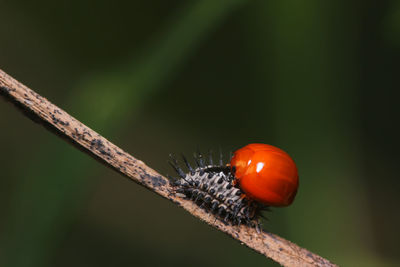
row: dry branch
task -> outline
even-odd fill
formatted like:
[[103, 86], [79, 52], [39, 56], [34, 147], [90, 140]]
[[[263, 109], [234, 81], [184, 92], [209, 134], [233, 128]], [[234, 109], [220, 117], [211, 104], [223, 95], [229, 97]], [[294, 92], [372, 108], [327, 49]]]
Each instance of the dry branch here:
[[72, 143], [77, 147], [103, 163], [137, 183], [143, 186], [182, 207], [194, 216], [225, 233], [252, 249], [279, 263], [284, 266], [336, 266], [327, 260], [300, 247], [295, 244], [269, 232], [258, 233], [254, 228], [250, 228], [244, 225], [238, 226], [230, 226], [222, 223], [211, 214], [204, 211], [191, 201], [180, 198], [174, 194], [174, 189], [169, 183], [168, 179], [146, 165], [141, 161], [136, 159], [97, 133], [80, 122], [58, 107], [51, 103], [46, 99], [14, 79], [0, 69], [0, 94], [17, 107], [33, 120], [44, 125], [48, 129]]

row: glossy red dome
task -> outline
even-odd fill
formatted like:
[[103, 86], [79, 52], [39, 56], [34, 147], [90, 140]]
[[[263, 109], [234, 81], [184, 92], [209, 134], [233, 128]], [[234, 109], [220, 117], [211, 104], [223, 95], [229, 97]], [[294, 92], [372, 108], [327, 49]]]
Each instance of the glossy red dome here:
[[250, 144], [234, 152], [234, 155], [231, 160], [231, 167], [235, 169], [235, 178], [241, 188], [246, 194], [250, 198], [266, 205], [271, 206], [287, 206], [291, 204], [296, 196], [298, 185], [298, 173], [296, 165], [290, 156], [282, 150], [273, 146], [265, 144]]

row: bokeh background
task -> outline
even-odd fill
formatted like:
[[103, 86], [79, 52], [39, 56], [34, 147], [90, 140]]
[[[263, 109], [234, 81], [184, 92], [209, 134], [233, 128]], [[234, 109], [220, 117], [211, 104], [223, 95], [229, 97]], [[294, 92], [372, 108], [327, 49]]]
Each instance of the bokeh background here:
[[[400, 2], [395, 0], [278, 1], [212, 0], [182, 1], [175, 0], [139, 1], [9, 1], [1, 0], [0, 68], [35, 90], [124, 149], [165, 175], [173, 173], [167, 163], [169, 152], [190, 154], [198, 147], [204, 151], [221, 148], [227, 153], [253, 141], [279, 146], [293, 156], [299, 168], [301, 183], [297, 198], [292, 206], [284, 209], [273, 209], [263, 227], [343, 266], [400, 266], [399, 230], [400, 220], [398, 195], [400, 191], [399, 91], [400, 33]], [[0, 100], [0, 167], [0, 266], [98, 266], [278, 266], [196, 219], [174, 205], [117, 174], [24, 117], [12, 105]]]

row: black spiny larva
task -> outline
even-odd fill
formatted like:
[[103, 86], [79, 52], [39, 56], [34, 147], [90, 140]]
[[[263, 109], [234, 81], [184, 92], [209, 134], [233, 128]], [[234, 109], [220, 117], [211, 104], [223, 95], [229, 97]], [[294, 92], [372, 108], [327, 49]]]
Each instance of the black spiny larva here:
[[192, 167], [187, 159], [182, 155], [183, 162], [188, 170], [188, 173], [182, 169], [178, 161], [174, 156], [170, 155], [171, 160], [169, 162], [179, 176], [173, 183], [176, 190], [177, 195], [191, 200], [205, 210], [214, 214], [226, 224], [238, 225], [245, 224], [252, 227], [256, 227], [258, 231], [260, 227], [259, 219], [261, 210], [267, 207], [257, 202], [248, 199], [242, 191], [234, 182], [234, 176], [228, 164], [223, 164], [222, 153], [220, 153], [219, 165], [214, 165], [211, 152], [209, 154], [208, 163], [199, 151], [194, 156], [197, 167]]

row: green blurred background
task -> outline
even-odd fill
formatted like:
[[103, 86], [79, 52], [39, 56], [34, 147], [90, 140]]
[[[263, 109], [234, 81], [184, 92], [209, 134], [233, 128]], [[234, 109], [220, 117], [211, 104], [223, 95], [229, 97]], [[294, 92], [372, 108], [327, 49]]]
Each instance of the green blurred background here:
[[[227, 152], [252, 142], [263, 142], [281, 147], [292, 155], [299, 168], [301, 183], [297, 198], [292, 206], [269, 213], [265, 228], [343, 266], [400, 266], [398, 194], [400, 190], [399, 167], [400, 153], [399, 99], [396, 92], [399, 88], [400, 34], [400, 2], [395, 0], [337, 1], [306, 0], [264, 1], [226, 0], [170, 1], [11, 1], [1, 0], [0, 47], [0, 68], [41, 94], [121, 147], [163, 174], [173, 174], [166, 162], [169, 152], [191, 154], [198, 146], [204, 150], [221, 148]], [[0, 101], [1, 178], [0, 183], [0, 266], [266, 266], [278, 266], [201, 222], [174, 205], [115, 173], [24, 117], [11, 105]]]

